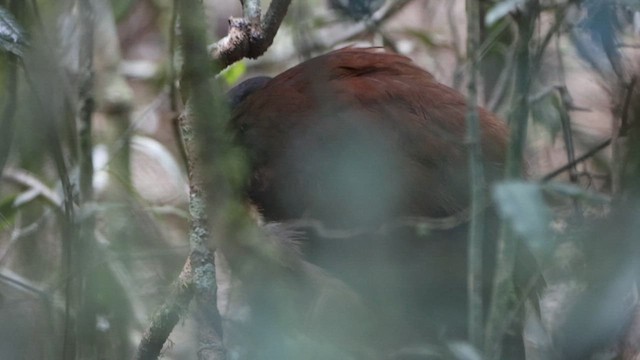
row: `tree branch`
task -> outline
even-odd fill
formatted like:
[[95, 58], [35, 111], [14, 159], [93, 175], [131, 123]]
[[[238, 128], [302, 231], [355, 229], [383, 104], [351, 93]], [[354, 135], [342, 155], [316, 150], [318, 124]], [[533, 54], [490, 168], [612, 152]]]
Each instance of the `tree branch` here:
[[210, 45], [208, 51], [213, 60], [214, 69], [221, 70], [233, 63], [244, 58], [256, 58], [264, 54], [271, 44], [282, 22], [292, 0], [272, 0], [263, 21], [260, 21], [260, 8], [247, 0], [245, 0], [243, 8], [244, 17], [240, 18], [229, 18], [229, 34], [217, 42], [217, 43]]
[[149, 327], [145, 331], [134, 358], [136, 360], [152, 360], [157, 359], [169, 335], [182, 316], [186, 311], [193, 296], [194, 290], [192, 279], [191, 261], [189, 259], [185, 264], [178, 280], [174, 283], [172, 292], [165, 302], [155, 313], [152, 317]]

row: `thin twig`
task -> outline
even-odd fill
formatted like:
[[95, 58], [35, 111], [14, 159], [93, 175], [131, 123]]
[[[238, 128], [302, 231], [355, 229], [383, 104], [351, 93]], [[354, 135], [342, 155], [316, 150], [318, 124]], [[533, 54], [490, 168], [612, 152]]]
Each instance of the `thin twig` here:
[[51, 304], [52, 300], [48, 292], [40, 288], [37, 284], [33, 283], [29, 280], [15, 273], [8, 269], [0, 269], [0, 281], [5, 283], [11, 286], [22, 291], [26, 291], [35, 295]]
[[534, 67], [532, 71], [533, 74], [537, 74], [539, 72], [540, 66], [543, 62], [542, 59], [545, 52], [548, 47], [548, 45], [554, 36], [558, 36], [561, 26], [565, 24], [564, 20], [568, 13], [568, 9], [572, 6], [575, 1], [569, 1], [561, 7], [561, 9], [556, 11], [555, 15], [555, 20], [553, 24], [545, 34], [542, 40], [538, 46], [534, 55], [532, 63]]
[[[531, 57], [529, 45], [540, 9], [538, 0], [528, 0], [523, 9], [513, 16], [518, 27], [518, 39], [516, 43], [515, 94], [513, 98], [512, 112], [509, 117], [511, 128], [510, 145], [508, 149], [505, 175], [507, 179], [521, 178], [523, 171], [523, 160], [524, 146], [526, 139], [529, 110], [529, 94], [531, 81], [530, 74]], [[496, 252], [496, 268], [494, 277], [490, 308], [485, 337], [485, 344], [484, 348], [486, 359], [492, 360], [501, 359], [504, 330], [501, 325], [512, 306], [512, 297], [514, 292], [513, 275], [516, 253], [516, 242], [513, 233], [507, 224], [502, 224], [500, 231]]]
[[484, 218], [486, 183], [483, 165], [482, 151], [480, 137], [480, 124], [478, 110], [478, 91], [477, 86], [478, 78], [478, 60], [476, 56], [480, 45], [481, 29], [480, 20], [481, 14], [479, 1], [474, 0], [466, 0], [467, 16], [467, 53], [470, 58], [469, 80], [467, 85], [468, 95], [467, 101], [466, 128], [469, 156], [471, 207], [471, 221], [468, 236], [468, 271], [467, 275], [468, 309], [468, 338], [471, 344], [478, 349], [482, 349], [483, 329], [483, 268]]
[[178, 18], [177, 0], [173, 1], [170, 25], [169, 42], [169, 89], [170, 109], [173, 116], [171, 120], [173, 133], [183, 165], [186, 166], [187, 162], [187, 157], [185, 147], [181, 137], [179, 119], [177, 79], [175, 59], [176, 43], [176, 29]]
[[502, 104], [505, 99], [507, 93], [510, 88], [512, 81], [513, 70], [515, 65], [515, 48], [511, 48], [506, 56], [506, 62], [505, 60], [504, 70], [500, 74], [496, 82], [490, 98], [489, 99], [486, 107], [492, 111], [497, 111]]
[[47, 202], [56, 210], [62, 213], [63, 199], [54, 191], [41, 181], [34, 175], [26, 170], [10, 168], [7, 168], [2, 174], [2, 179], [20, 186], [37, 191], [37, 195], [43, 198]]
[[177, 280], [173, 285], [171, 294], [153, 315], [149, 327], [145, 331], [134, 358], [136, 360], [153, 360], [157, 359], [169, 335], [177, 323], [186, 311], [193, 296], [192, 270], [190, 260], [187, 260]]
[[[571, 121], [568, 111], [572, 102], [569, 97], [568, 90], [564, 87], [560, 87], [559, 92], [562, 103], [562, 107], [559, 109], [560, 113], [560, 118], [562, 126], [562, 131], [566, 149], [568, 163], [573, 163], [575, 159], [575, 148], [572, 134]], [[577, 169], [573, 165], [569, 170], [570, 176], [570, 181], [575, 184], [578, 180], [577, 175]]]
[[[551, 180], [566, 171], [574, 167], [578, 164], [592, 157], [597, 153], [612, 144], [612, 138], [610, 138], [600, 143], [582, 155], [545, 175], [541, 179], [542, 182], [546, 182]], [[620, 137], [627, 135], [628, 127], [629, 105], [630, 107], [633, 92], [637, 78], [633, 77], [627, 87], [625, 99], [623, 105], [621, 119], [621, 125], [618, 131]]]
[[576, 158], [572, 161], [552, 171], [546, 175], [541, 178], [541, 182], [545, 182], [549, 181], [578, 164], [590, 158], [598, 152], [602, 150], [611, 144], [612, 139], [609, 138], [596, 146], [582, 155]]

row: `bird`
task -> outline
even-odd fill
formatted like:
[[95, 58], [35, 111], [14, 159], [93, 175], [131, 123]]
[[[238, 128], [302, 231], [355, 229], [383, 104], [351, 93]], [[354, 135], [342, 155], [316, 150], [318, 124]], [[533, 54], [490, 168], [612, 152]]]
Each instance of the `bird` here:
[[[333, 226], [371, 225], [392, 217], [411, 216], [446, 217], [464, 210], [469, 204], [469, 182], [465, 116], [467, 109], [465, 97], [455, 90], [437, 81], [430, 73], [416, 65], [407, 57], [377, 48], [357, 48], [349, 47], [327, 53], [302, 63], [273, 78], [260, 77], [247, 80], [228, 92], [232, 110], [231, 125], [236, 131], [238, 140], [248, 152], [251, 174], [248, 189], [249, 197], [269, 222], [306, 217], [316, 219]], [[500, 178], [504, 167], [508, 133], [506, 124], [487, 110], [479, 108], [482, 149], [489, 183]]]
[[[381, 48], [346, 47], [309, 59], [273, 77], [262, 76], [248, 79], [228, 91], [231, 134], [246, 153], [249, 171], [246, 187], [247, 198], [267, 223], [286, 223], [304, 220], [321, 227], [306, 228], [299, 250], [290, 252], [344, 284], [367, 308], [383, 325], [374, 343], [399, 350], [429, 338], [441, 338], [443, 333], [462, 339], [466, 331], [466, 226], [429, 231], [426, 237], [413, 227], [388, 227], [399, 219], [447, 219], [466, 212], [470, 201], [466, 124], [467, 102], [461, 93], [442, 83], [407, 57]], [[504, 121], [481, 106], [478, 111], [484, 166], [488, 185], [500, 180], [505, 166], [509, 131]], [[495, 237], [486, 242], [484, 254], [488, 265], [493, 261]], [[358, 228], [351, 236], [328, 236], [321, 229], [330, 229], [341, 235]], [[489, 289], [491, 267], [487, 265], [485, 290]], [[495, 234], [496, 225], [486, 228]]]

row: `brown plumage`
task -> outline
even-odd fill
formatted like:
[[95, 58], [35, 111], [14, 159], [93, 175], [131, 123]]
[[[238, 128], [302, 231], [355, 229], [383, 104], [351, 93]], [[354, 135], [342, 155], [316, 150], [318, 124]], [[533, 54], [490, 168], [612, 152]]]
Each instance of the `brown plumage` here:
[[[253, 91], [246, 91], [233, 111], [232, 123], [239, 130], [240, 140], [250, 152], [253, 171], [248, 193], [269, 221], [306, 217], [315, 218], [333, 225], [348, 226], [364, 223], [376, 223], [383, 219], [404, 215], [447, 216], [468, 206], [467, 148], [465, 144], [465, 98], [456, 91], [436, 81], [431, 74], [417, 66], [406, 57], [376, 49], [345, 48], [311, 59], [288, 70], [270, 80], [262, 79]], [[487, 111], [480, 109], [483, 150], [490, 180], [495, 180], [501, 172], [507, 139], [507, 129], [503, 122]]]
[[[377, 232], [382, 225], [407, 216], [443, 217], [455, 214], [469, 206], [469, 184], [465, 116], [467, 109], [465, 98], [458, 92], [440, 83], [406, 57], [378, 49], [345, 48], [306, 61], [272, 78], [261, 77], [248, 80], [229, 92], [232, 114], [231, 124], [239, 142], [248, 152], [251, 172], [247, 190], [249, 197], [269, 222], [306, 218], [320, 221], [327, 228], [354, 228], [371, 230], [348, 239], [331, 238], [310, 229], [302, 242], [303, 258], [343, 281], [360, 296], [375, 316], [376, 324], [366, 328], [360, 319], [343, 319], [357, 325], [359, 339], [372, 332], [368, 345], [392, 352], [411, 344], [428, 342], [444, 335], [446, 339], [464, 337], [466, 321], [466, 226], [444, 231], [433, 231], [428, 236], [418, 235], [412, 226]], [[503, 170], [508, 132], [504, 123], [488, 111], [479, 109], [486, 172], [489, 182], [498, 180]], [[313, 283], [314, 275], [302, 269], [288, 269], [300, 283]], [[486, 241], [487, 275], [491, 269], [494, 241]], [[326, 335], [337, 331], [328, 323]], [[262, 295], [255, 303], [268, 304]], [[262, 312], [277, 314], [273, 307]], [[311, 298], [322, 298], [321, 290]]]

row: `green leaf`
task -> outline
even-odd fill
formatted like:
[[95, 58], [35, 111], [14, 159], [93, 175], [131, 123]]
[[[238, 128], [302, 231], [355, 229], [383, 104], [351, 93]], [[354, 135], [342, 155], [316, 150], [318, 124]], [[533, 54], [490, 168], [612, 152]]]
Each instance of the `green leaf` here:
[[541, 185], [517, 181], [509, 181], [497, 184], [493, 190], [493, 198], [497, 205], [498, 211], [502, 219], [508, 223], [516, 234], [520, 236], [526, 241], [528, 245], [534, 249], [540, 249], [547, 246], [551, 237], [550, 224], [552, 219], [551, 212], [549, 208], [544, 201]]
[[227, 85], [231, 86], [235, 85], [238, 81], [246, 72], [247, 68], [245, 62], [241, 61], [235, 63], [226, 69], [222, 74], [223, 78], [224, 78]]
[[0, 232], [6, 229], [12, 225], [14, 221], [16, 215], [18, 211], [18, 207], [14, 206], [14, 203], [16, 199], [17, 195], [12, 195], [0, 201]]
[[24, 48], [27, 44], [25, 32], [11, 13], [0, 5], [0, 49], [21, 57], [23, 54]]
[[112, 0], [110, 1], [114, 16], [116, 21], [120, 21], [126, 17], [130, 13], [132, 5], [134, 4], [134, 0]]

